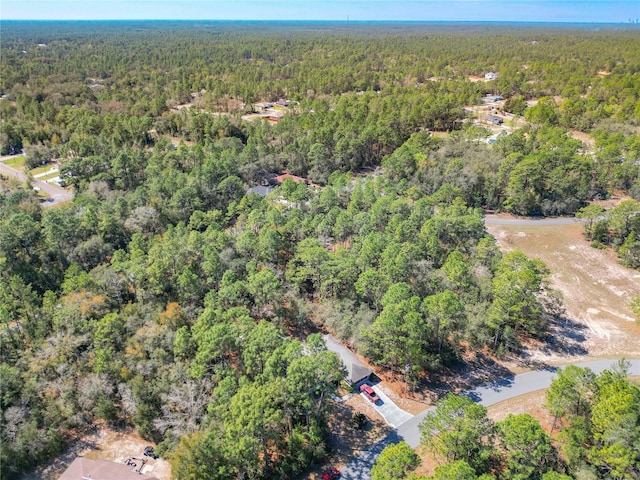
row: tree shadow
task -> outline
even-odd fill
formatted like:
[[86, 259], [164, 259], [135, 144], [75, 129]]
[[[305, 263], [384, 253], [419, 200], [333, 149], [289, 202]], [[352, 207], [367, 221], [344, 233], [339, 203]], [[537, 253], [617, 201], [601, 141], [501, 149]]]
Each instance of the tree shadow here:
[[371, 478], [371, 469], [375, 463], [376, 459], [385, 448], [390, 445], [399, 443], [402, 439], [397, 433], [396, 431], [392, 431], [382, 439], [374, 444], [369, 448], [351, 461], [348, 466], [348, 469], [344, 469], [341, 473], [341, 477], [345, 480], [358, 479], [367, 479]]
[[433, 375], [421, 381], [419, 388], [432, 393], [430, 401], [434, 402], [445, 396], [447, 393], [464, 391], [469, 396], [468, 390], [476, 386], [490, 384], [497, 390], [510, 385], [513, 381], [513, 373], [494, 359], [479, 351], [470, 360], [457, 362], [441, 375]]
[[564, 314], [552, 315], [548, 322], [548, 328], [547, 333], [541, 338], [542, 342], [541, 349], [543, 353], [550, 354], [557, 354], [569, 356], [582, 356], [588, 354], [588, 350], [583, 345], [586, 340], [585, 332], [588, 327], [582, 323], [578, 322]]
[[544, 296], [540, 299], [545, 312], [544, 318], [547, 328], [545, 333], [539, 337], [540, 343], [537, 347], [543, 353], [549, 355], [576, 356], [582, 356], [588, 354], [588, 350], [583, 345], [587, 339], [585, 333], [588, 327], [582, 323], [571, 318], [566, 314], [566, 310], [560, 297], [551, 294]]

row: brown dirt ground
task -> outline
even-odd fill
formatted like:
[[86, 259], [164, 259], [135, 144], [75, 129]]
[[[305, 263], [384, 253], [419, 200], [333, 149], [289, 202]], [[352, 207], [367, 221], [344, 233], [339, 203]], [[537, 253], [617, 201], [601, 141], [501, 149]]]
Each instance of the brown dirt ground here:
[[[331, 459], [311, 472], [299, 478], [302, 480], [317, 480], [323, 472], [333, 467], [340, 468], [366, 448], [389, 433], [391, 429], [375, 411], [369, 402], [365, 401], [361, 395], [353, 394], [345, 401], [332, 402], [332, 411], [330, 415], [329, 428], [331, 432], [330, 446], [334, 453]], [[355, 430], [349, 424], [351, 417], [357, 413], [364, 413], [369, 419], [369, 423], [364, 430]]]
[[431, 131], [431, 135], [434, 137], [438, 138], [442, 138], [447, 139], [450, 134], [450, 132], [444, 131]]
[[583, 236], [583, 227], [579, 224], [551, 226], [489, 226], [487, 230], [494, 235], [503, 250], [519, 249], [532, 258], [538, 258], [544, 261], [550, 270], [550, 286], [562, 294], [565, 311], [557, 320], [552, 321], [550, 335], [540, 344], [530, 346], [528, 354], [535, 360], [551, 364], [559, 364], [591, 358], [630, 357], [640, 355], [640, 324], [635, 321], [627, 303], [634, 297], [640, 295], [640, 272], [621, 266], [612, 250], [601, 250], [591, 247]]
[[569, 133], [573, 138], [579, 140], [585, 145], [590, 148], [591, 148], [595, 145], [595, 141], [589, 134], [576, 130], [571, 130]]
[[542, 406], [545, 402], [545, 396], [546, 390], [541, 390], [496, 404], [488, 408], [488, 417], [497, 422], [502, 421], [509, 414], [519, 415], [527, 412], [540, 421], [541, 425], [547, 434], [550, 433], [553, 422], [553, 416]]
[[81, 456], [91, 459], [100, 459], [112, 461], [118, 463], [125, 463], [126, 459], [133, 457], [144, 458], [146, 462], [141, 472], [155, 477], [159, 480], [171, 480], [171, 471], [169, 463], [162, 459], [152, 459], [142, 455], [144, 448], [149, 445], [156, 446], [143, 439], [131, 430], [117, 431], [102, 425], [96, 427], [80, 441], [72, 444], [66, 452], [51, 462], [31, 473], [22, 477], [22, 480], [53, 480], [58, 478], [62, 473], [77, 456]]

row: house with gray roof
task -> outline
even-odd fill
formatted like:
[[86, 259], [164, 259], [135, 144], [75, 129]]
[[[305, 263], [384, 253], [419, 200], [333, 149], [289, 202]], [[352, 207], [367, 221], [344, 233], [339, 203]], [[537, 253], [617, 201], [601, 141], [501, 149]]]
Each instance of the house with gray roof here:
[[140, 473], [143, 460], [138, 464], [134, 461], [127, 464], [121, 464], [101, 459], [93, 460], [82, 457], [77, 457], [58, 480], [157, 480], [157, 478], [152, 476]]

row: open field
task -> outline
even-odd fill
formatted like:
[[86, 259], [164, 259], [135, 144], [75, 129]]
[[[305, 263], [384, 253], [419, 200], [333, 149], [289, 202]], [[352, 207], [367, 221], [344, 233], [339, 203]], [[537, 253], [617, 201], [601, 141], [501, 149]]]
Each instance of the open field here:
[[521, 249], [530, 257], [542, 259], [550, 270], [550, 286], [562, 294], [565, 311], [552, 325], [549, 337], [542, 345], [529, 347], [529, 353], [536, 361], [558, 364], [590, 358], [600, 358], [628, 356], [638, 356], [640, 352], [640, 324], [636, 322], [628, 306], [629, 299], [640, 294], [640, 272], [619, 265], [614, 251], [593, 249], [582, 235], [583, 228], [581, 224], [537, 226], [497, 225], [488, 226], [488, 231], [495, 236], [503, 250]]

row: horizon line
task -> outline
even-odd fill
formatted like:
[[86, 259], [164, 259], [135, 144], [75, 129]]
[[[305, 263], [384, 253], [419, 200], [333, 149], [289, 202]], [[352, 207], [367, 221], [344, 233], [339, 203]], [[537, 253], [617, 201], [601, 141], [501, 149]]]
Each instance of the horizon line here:
[[225, 19], [203, 18], [181, 18], [177, 19], [159, 18], [105, 18], [83, 19], [66, 18], [60, 19], [36, 19], [14, 18], [1, 18], [0, 23], [8, 21], [13, 22], [127, 22], [135, 21], [140, 22], [232, 22], [245, 23], [249, 22], [270, 23], [278, 22], [285, 23], [342, 23], [346, 24], [357, 23], [364, 24], [368, 23], [387, 24], [401, 23], [424, 24], [439, 23], [458, 24], [502, 24], [506, 23], [515, 24], [573, 24], [596, 25], [640, 25], [637, 21], [633, 22], [625, 21], [583, 21], [561, 20], [546, 21], [524, 20], [363, 20], [341, 19], [247, 19], [233, 18]]

